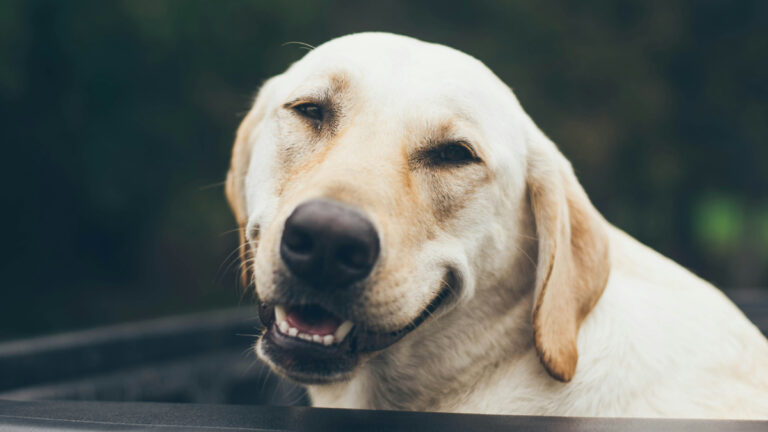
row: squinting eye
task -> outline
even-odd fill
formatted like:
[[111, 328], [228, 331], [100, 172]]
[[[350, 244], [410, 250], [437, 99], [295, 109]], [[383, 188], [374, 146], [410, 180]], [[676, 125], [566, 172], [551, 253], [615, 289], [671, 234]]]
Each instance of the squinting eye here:
[[468, 147], [459, 143], [452, 143], [443, 145], [434, 150], [432, 155], [435, 162], [443, 164], [461, 164], [477, 160], [476, 157]]
[[323, 112], [322, 108], [318, 105], [311, 103], [303, 103], [293, 107], [294, 110], [302, 116], [315, 121], [323, 121]]

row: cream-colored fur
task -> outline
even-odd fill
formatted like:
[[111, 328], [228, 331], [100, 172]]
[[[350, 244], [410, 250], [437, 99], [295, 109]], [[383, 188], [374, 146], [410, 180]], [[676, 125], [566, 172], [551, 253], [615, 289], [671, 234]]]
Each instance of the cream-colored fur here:
[[[328, 197], [356, 205], [371, 218], [382, 240], [382, 254], [362, 296], [350, 300], [349, 319], [386, 332], [403, 327], [416, 317], [436, 295], [448, 269], [459, 277], [450, 301], [400, 342], [364, 359], [354, 372], [331, 384], [308, 386], [313, 406], [544, 415], [731, 418], [768, 418], [768, 341], [719, 290], [610, 225], [592, 206], [565, 158], [524, 112], [511, 91], [479, 61], [449, 48], [396, 35], [369, 33], [342, 37], [316, 48], [282, 74], [266, 82], [238, 133], [226, 190], [241, 228], [246, 281], [253, 281], [260, 300], [268, 302], [276, 297], [276, 274], [282, 267], [278, 250], [283, 221], [298, 204], [314, 197]], [[470, 142], [482, 162], [477, 164], [437, 169], [415, 165], [410, 156], [437, 140]], [[290, 110], [291, 102], [321, 97], [331, 100], [338, 114], [331, 128], [312, 127]]]

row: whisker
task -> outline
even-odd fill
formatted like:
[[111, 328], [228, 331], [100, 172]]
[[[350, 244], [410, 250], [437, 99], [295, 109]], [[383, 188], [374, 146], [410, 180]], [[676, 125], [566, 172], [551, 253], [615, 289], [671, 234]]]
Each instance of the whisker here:
[[534, 269], [536, 268], [536, 263], [534, 259], [522, 248], [519, 246], [515, 245], [515, 249], [526, 257], [531, 264]]
[[[235, 265], [238, 265], [239, 259], [239, 252], [241, 252], [243, 248], [248, 246], [248, 244], [242, 243], [226, 256], [218, 268], [214, 280], [214, 284], [216, 285], [220, 284], [227, 274], [232, 270]], [[242, 267], [237, 268], [241, 271]], [[238, 282], [239, 284], [239, 278], [237, 278]], [[242, 266], [241, 262], [240, 266]]]
[[278, 385], [283, 387], [288, 386], [289, 390], [286, 395], [287, 403], [291, 406], [297, 406], [299, 402], [303, 402], [305, 395], [305, 391], [301, 388], [295, 385], [293, 385], [283, 380], [278, 382]]
[[261, 336], [260, 334], [255, 334], [239, 333], [234, 334], [237, 336], [250, 337], [252, 337], [257, 338]]
[[[244, 246], [247, 246], [247, 244], [240, 245], [227, 255], [217, 270], [217, 275], [222, 275], [227, 273], [239, 257], [239, 256], [235, 254], [239, 254]], [[226, 268], [223, 269], [223, 274], [222, 273], [222, 269], [226, 264]]]
[[198, 188], [198, 191], [201, 191], [210, 189], [218, 187], [220, 187], [226, 184], [226, 181], [220, 181], [222, 182], [218, 182], [202, 186]]
[[282, 46], [294, 45], [298, 45], [300, 48], [305, 49], [309, 51], [313, 50], [315, 47], [305, 42], [297, 41], [290, 41], [282, 44]]
[[238, 227], [238, 228], [233, 229], [224, 231], [219, 234], [219, 237], [221, 237], [225, 235], [233, 233], [238, 232], [242, 229]]

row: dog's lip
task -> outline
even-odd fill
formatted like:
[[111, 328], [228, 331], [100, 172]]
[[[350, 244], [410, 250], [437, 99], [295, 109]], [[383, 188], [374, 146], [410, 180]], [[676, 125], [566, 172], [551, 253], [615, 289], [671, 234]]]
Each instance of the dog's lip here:
[[451, 291], [449, 286], [444, 286], [430, 303], [424, 308], [420, 314], [407, 325], [397, 330], [390, 332], [378, 332], [361, 329], [356, 332], [355, 336], [358, 341], [357, 349], [361, 352], [367, 352], [378, 351], [384, 349], [398, 341], [418, 327], [438, 309], [450, 295]]
[[437, 311], [449, 297], [458, 292], [457, 287], [460, 282], [453, 271], [447, 270], [441, 282], [441, 289], [433, 299], [415, 319], [401, 329], [390, 332], [380, 332], [364, 328], [360, 325], [355, 325], [343, 339], [328, 345], [309, 340], [296, 338], [281, 332], [275, 316], [276, 305], [260, 303], [260, 317], [266, 330], [257, 346], [267, 362], [277, 371], [293, 380], [306, 384], [317, 384], [330, 383], [348, 379], [359, 364], [361, 355], [382, 350], [397, 342], [420, 325]]
[[[458, 279], [453, 270], [447, 270], [445, 276], [441, 281], [442, 288], [429, 304], [424, 308], [420, 314], [405, 326], [394, 331], [385, 332], [364, 328], [359, 325], [354, 325], [347, 336], [330, 346], [325, 346], [308, 341], [300, 340], [297, 346], [301, 347], [307, 344], [318, 345], [312, 347], [332, 351], [344, 349], [351, 353], [360, 353], [380, 351], [395, 343], [418, 327], [440, 307], [455, 289]], [[264, 327], [270, 331], [284, 337], [288, 337], [280, 332], [276, 321], [275, 310], [276, 306], [285, 307], [274, 303], [268, 304], [260, 302], [259, 307], [259, 316]], [[350, 321], [342, 321], [346, 324]]]

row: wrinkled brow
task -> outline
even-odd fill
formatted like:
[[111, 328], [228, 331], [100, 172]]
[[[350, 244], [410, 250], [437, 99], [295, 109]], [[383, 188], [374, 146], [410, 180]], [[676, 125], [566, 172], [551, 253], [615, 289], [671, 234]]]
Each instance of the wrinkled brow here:
[[325, 105], [338, 105], [343, 101], [343, 97], [348, 93], [351, 79], [348, 72], [344, 71], [334, 71], [332, 72], [324, 72], [313, 76], [307, 80], [311, 82], [306, 85], [300, 86], [293, 98], [284, 104], [287, 107], [295, 105], [304, 102], [308, 102]]
[[424, 148], [430, 148], [438, 146], [442, 144], [454, 142], [463, 142], [471, 145], [473, 141], [473, 134], [468, 133], [476, 128], [477, 124], [467, 113], [458, 110], [438, 120], [428, 120], [418, 125], [420, 134], [424, 138], [417, 147]]

